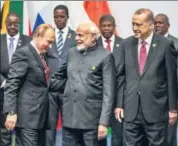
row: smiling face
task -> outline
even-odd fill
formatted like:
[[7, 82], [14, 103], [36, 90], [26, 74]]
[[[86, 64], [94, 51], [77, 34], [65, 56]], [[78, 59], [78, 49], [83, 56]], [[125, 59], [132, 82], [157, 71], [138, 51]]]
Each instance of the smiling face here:
[[168, 31], [169, 27], [169, 23], [167, 19], [166, 21], [166, 18], [163, 16], [159, 15], [155, 17], [154, 24], [154, 28], [155, 32], [161, 35], [165, 35]]
[[12, 37], [16, 35], [19, 31], [19, 25], [20, 21], [18, 17], [15, 15], [9, 15], [6, 20], [6, 27], [8, 34]]
[[132, 29], [134, 33], [136, 38], [144, 40], [150, 35], [153, 30], [153, 22], [152, 24], [149, 20], [148, 22], [147, 16], [148, 18], [147, 13], [143, 13], [141, 14], [134, 14], [132, 20]]

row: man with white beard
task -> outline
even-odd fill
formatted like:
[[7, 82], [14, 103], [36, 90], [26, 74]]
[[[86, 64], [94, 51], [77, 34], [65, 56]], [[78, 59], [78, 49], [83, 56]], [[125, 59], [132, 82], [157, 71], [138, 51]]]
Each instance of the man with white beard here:
[[64, 89], [63, 110], [63, 146], [94, 146], [105, 145], [107, 133], [107, 128], [110, 123], [110, 119], [112, 112], [114, 99], [116, 96], [116, 73], [113, 55], [97, 44], [96, 42], [99, 32], [97, 27], [94, 23], [90, 22], [85, 22], [78, 25], [76, 32], [76, 38], [75, 38], [77, 45], [75, 48], [70, 49], [68, 54], [67, 61], [60, 69], [59, 71], [55, 73], [52, 77], [50, 86], [52, 91], [60, 91]]

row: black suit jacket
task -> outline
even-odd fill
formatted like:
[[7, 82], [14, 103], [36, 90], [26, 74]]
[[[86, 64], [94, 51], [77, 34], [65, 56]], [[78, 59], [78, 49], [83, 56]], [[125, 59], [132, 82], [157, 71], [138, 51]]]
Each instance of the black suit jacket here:
[[154, 34], [152, 40], [151, 46], [149, 51], [147, 60], [142, 74], [139, 73], [138, 56], [138, 40], [133, 36], [126, 39], [122, 42], [118, 51], [117, 55], [119, 59], [117, 63], [118, 89], [118, 93], [117, 106], [123, 108], [125, 113], [124, 118], [125, 121], [133, 121], [136, 117], [139, 106], [141, 106], [142, 111], [146, 121], [153, 123], [162, 121], [167, 120], [168, 116], [168, 110], [176, 110], [176, 101], [177, 96], [176, 87], [177, 87], [176, 80], [176, 54], [174, 46], [169, 40], [162, 36]]
[[[113, 52], [111, 53], [115, 54], [116, 49], [118, 49], [122, 40], [124, 40], [122, 38], [115, 35], [115, 39], [114, 43]], [[103, 47], [104, 47], [102, 39], [102, 37], [99, 37], [97, 41], [97, 43]], [[115, 59], [117, 59], [116, 57]]]
[[37, 129], [44, 128], [44, 123], [45, 125], [48, 103], [48, 85], [45, 78], [44, 68], [41, 60], [39, 55], [35, 49], [33, 48], [31, 44], [30, 44], [26, 46], [18, 49], [14, 54], [12, 58], [12, 60], [9, 71], [8, 76], [4, 90], [5, 90], [4, 95], [5, 96], [4, 101], [3, 112], [6, 113], [13, 111], [17, 112], [17, 122], [16, 126], [19, 127], [31, 129]]
[[178, 52], [178, 38], [175, 37], [169, 34], [168, 33], [168, 37], [167, 38], [172, 41], [173, 41], [176, 49]]
[[89, 50], [85, 52], [79, 52], [76, 47], [71, 49], [70, 49], [67, 60], [67, 66], [65, 63], [57, 73], [55, 73], [51, 80], [51, 88], [58, 91], [62, 87], [63, 83], [67, 80], [64, 93], [63, 106], [63, 125], [66, 127], [82, 129], [96, 129], [99, 124], [109, 125], [112, 108], [114, 99], [116, 95], [115, 84], [115, 72], [114, 59], [112, 54], [105, 51], [105, 49], [97, 45], [93, 47], [86, 50]]

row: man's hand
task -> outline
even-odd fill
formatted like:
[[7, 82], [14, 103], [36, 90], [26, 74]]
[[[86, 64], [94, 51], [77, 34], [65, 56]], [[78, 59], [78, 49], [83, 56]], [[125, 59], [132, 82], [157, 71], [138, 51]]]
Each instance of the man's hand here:
[[177, 111], [174, 112], [170, 111], [169, 112], [169, 124], [172, 125], [176, 123], [177, 119], [177, 118], [178, 114], [177, 116]]
[[9, 130], [13, 130], [15, 128], [17, 120], [17, 114], [13, 114], [15, 115], [7, 115], [6, 122], [5, 123], [5, 127]]
[[124, 112], [123, 108], [115, 108], [114, 113], [115, 113], [115, 117], [119, 122], [123, 122], [122, 121], [124, 117]]
[[106, 138], [107, 136], [107, 126], [101, 125], [99, 125], [98, 128], [98, 140], [101, 140]]

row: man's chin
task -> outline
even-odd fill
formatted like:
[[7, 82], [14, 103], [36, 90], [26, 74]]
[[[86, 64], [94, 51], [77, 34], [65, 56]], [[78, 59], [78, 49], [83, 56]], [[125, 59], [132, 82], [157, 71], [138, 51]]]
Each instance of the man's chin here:
[[82, 51], [86, 50], [86, 46], [84, 45], [77, 45], [77, 49], [78, 51]]

